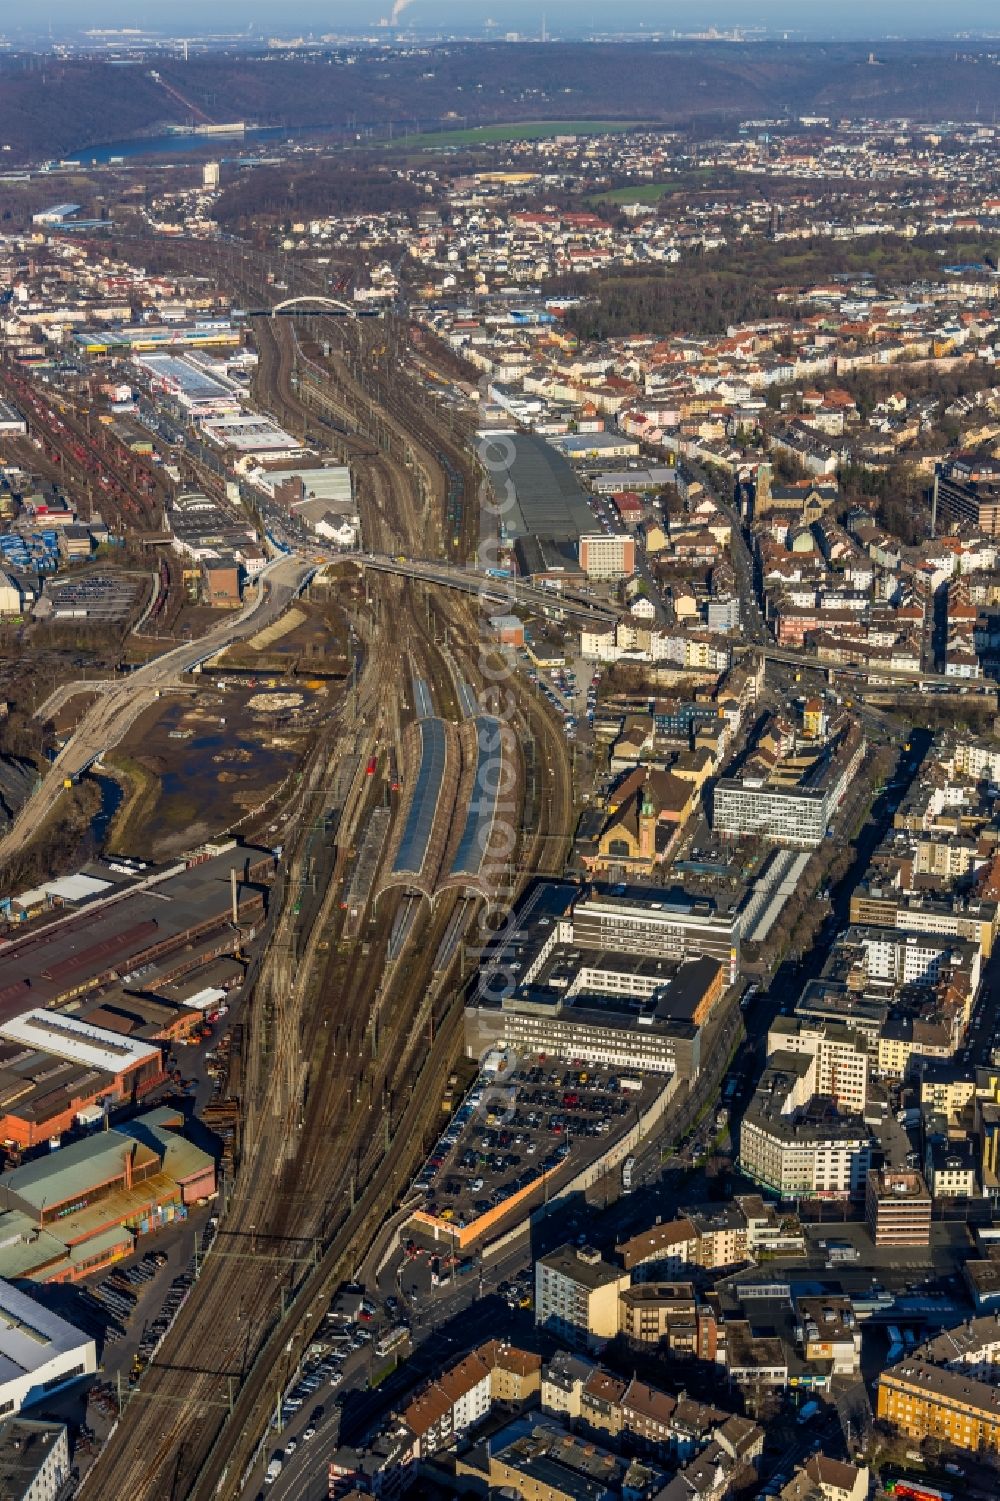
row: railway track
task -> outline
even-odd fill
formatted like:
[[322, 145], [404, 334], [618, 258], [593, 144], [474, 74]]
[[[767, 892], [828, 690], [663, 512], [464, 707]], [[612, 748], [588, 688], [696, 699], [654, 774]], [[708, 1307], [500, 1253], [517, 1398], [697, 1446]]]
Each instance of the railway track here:
[[[339, 946], [341, 927], [336, 900], [353, 828], [365, 809], [366, 779], [359, 773], [342, 815], [338, 854], [329, 891], [303, 953], [293, 944], [294, 910], [290, 899], [302, 877], [302, 852], [292, 855], [284, 911], [271, 940], [269, 965], [257, 987], [245, 1032], [243, 1157], [219, 1236], [183, 1314], [146, 1373], [126, 1423], [116, 1432], [86, 1485], [87, 1493], [157, 1498], [196, 1495], [220, 1423], [233, 1435], [224, 1394], [237, 1382], [259, 1421], [272, 1406], [274, 1373], [261, 1361], [298, 1284], [325, 1255], [340, 1267], [346, 1226], [355, 1226], [359, 1184], [391, 1182], [394, 1195], [400, 1190], [398, 1149], [383, 1169], [389, 1143], [398, 1143], [402, 1122], [415, 1112], [414, 1089], [422, 1067], [450, 1068], [456, 1035], [439, 1026], [447, 1005], [435, 1003], [447, 978], [432, 971], [453, 914], [447, 902], [390, 964], [386, 954], [391, 912], [364, 944]], [[375, 632], [356, 699], [325, 765], [314, 766], [306, 791], [322, 802], [331, 769], [350, 747], [363, 750], [399, 705], [401, 656], [395, 630]], [[445, 665], [422, 640], [412, 585], [386, 587], [383, 608], [396, 627], [408, 626], [429, 682], [450, 682]], [[321, 941], [332, 950], [326, 965], [317, 964]], [[437, 1041], [429, 1054], [425, 1040], [433, 1031]], [[389, 509], [393, 492], [387, 488], [382, 504]]]
[[[297, 827], [275, 902], [281, 904], [243, 1018], [241, 1151], [220, 1229], [187, 1302], [84, 1486], [85, 1497], [128, 1496], [131, 1501], [206, 1501], [237, 1496], [279, 1395], [325, 1309], [327, 1293], [361, 1263], [376, 1232], [398, 1203], [437, 1128], [440, 1092], [461, 1042], [462, 897], [450, 892], [389, 951], [400, 897], [390, 896], [349, 935], [339, 898], [374, 794], [365, 759], [379, 742], [399, 743], [414, 671], [428, 682], [437, 713], [460, 715], [458, 677], [477, 695], [485, 688], [474, 604], [381, 574], [367, 581], [371, 605], [356, 618], [365, 657], [356, 691], [347, 693], [334, 737], [315, 752], [299, 787]], [[363, 530], [374, 546], [390, 551], [441, 548], [448, 478], [431, 445], [382, 409], [381, 443], [323, 426], [323, 442], [355, 465]], [[523, 843], [523, 879], [535, 862], [555, 870], [571, 833], [573, 801], [564, 743], [541, 706], [522, 688], [513, 696], [517, 726], [538, 743], [539, 823]], [[289, 336], [260, 319], [261, 401], [287, 423], [316, 424], [316, 413], [291, 381], [296, 359]], [[338, 769], [351, 756], [356, 769], [339, 807], [328, 886], [303, 932], [296, 897], [309, 865], [310, 835], [331, 810]], [[322, 378], [330, 383], [328, 424], [370, 400], [342, 365]], [[477, 904], [465, 902], [469, 922]]]
[[106, 427], [93, 432], [76, 411], [69, 396], [55, 398], [42, 392], [24, 377], [7, 374], [2, 383], [6, 394], [27, 417], [32, 434], [42, 443], [42, 450], [59, 479], [81, 500], [86, 497], [84, 510], [114, 508], [126, 530], [138, 531], [158, 528], [167, 491], [163, 477], [126, 450]]
[[[334, 876], [302, 955], [293, 959], [294, 906], [288, 899], [270, 945], [270, 962], [252, 1003], [244, 1068], [247, 1109], [243, 1133], [244, 1153], [220, 1234], [184, 1312], [143, 1379], [138, 1416], [129, 1411], [128, 1437], [120, 1444], [115, 1434], [86, 1486], [94, 1495], [181, 1496], [191, 1494], [220, 1420], [219, 1391], [248, 1380], [272, 1331], [281, 1321], [282, 1307], [340, 1226], [361, 1182], [371, 1176], [372, 1110], [391, 1111], [393, 1098], [416, 1059], [406, 1034], [428, 967], [416, 964], [386, 1023], [385, 1049], [369, 1056], [364, 1033], [386, 976], [383, 936], [359, 955], [348, 945], [312, 984], [321, 933], [330, 931], [336, 943], [340, 925], [335, 898], [344, 858], [340, 849]], [[321, 797], [329, 769], [348, 743], [357, 744], [361, 725], [345, 715], [342, 740], [332, 747], [328, 762], [317, 762], [307, 790]], [[361, 770], [345, 806], [341, 827], [345, 841], [365, 804], [366, 780]], [[156, 1404], [161, 1408], [156, 1439], [136, 1449], [133, 1429]], [[292, 857], [286, 889], [293, 894], [302, 875], [302, 848]], [[372, 662], [385, 692], [393, 681]], [[231, 1271], [238, 1271], [235, 1319]]]

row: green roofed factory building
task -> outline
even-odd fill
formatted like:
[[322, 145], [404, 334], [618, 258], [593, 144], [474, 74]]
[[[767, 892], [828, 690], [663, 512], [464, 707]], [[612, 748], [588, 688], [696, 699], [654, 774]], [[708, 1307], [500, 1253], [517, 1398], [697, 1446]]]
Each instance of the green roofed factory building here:
[[188, 1206], [215, 1193], [215, 1164], [212, 1157], [180, 1134], [183, 1116], [165, 1106], [106, 1131], [100, 1132], [25, 1164], [0, 1178], [0, 1277], [45, 1282], [73, 1282], [132, 1253], [137, 1238], [188, 1214]]

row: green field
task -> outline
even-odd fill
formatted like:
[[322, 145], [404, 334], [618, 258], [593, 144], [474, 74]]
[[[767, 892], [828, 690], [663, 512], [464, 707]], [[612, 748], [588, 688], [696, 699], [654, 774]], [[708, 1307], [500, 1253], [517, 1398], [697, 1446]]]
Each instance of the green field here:
[[644, 121], [598, 120], [529, 121], [414, 134], [406, 138], [409, 143], [422, 147], [466, 147], [520, 141], [542, 140], [559, 135], [591, 135], [626, 131], [643, 127]]
[[595, 204], [605, 203], [618, 204], [655, 204], [668, 192], [677, 191], [677, 181], [640, 184], [591, 195], [589, 201]]

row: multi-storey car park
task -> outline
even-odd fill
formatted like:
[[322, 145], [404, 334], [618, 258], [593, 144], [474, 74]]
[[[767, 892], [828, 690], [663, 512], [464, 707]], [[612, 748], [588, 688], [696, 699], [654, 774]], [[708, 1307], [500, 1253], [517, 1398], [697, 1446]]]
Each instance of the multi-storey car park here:
[[594, 1063], [572, 1065], [557, 1055], [496, 1050], [487, 1056], [477, 1079], [435, 1144], [413, 1186], [424, 1201], [410, 1219], [410, 1228], [464, 1251], [495, 1241], [531, 1215], [554, 1205], [575, 1186], [617, 1176], [621, 1163], [637, 1141], [641, 1123], [657, 1119], [676, 1090], [676, 1075], [645, 1074]]
[[[653, 1129], [681, 1084], [698, 1077], [702, 1035], [726, 988], [727, 965], [708, 954], [676, 956], [677, 933], [662, 934], [661, 952], [591, 948], [573, 937], [573, 905], [580, 889], [565, 882], [541, 881], [530, 890], [517, 915], [517, 923], [490, 954], [471, 990], [465, 1010], [465, 1051], [480, 1061], [479, 1077], [431, 1153], [415, 1186], [426, 1198], [412, 1223], [463, 1248], [489, 1241], [565, 1193], [617, 1172], [627, 1155]], [[654, 949], [653, 929], [645, 934], [647, 951]]]

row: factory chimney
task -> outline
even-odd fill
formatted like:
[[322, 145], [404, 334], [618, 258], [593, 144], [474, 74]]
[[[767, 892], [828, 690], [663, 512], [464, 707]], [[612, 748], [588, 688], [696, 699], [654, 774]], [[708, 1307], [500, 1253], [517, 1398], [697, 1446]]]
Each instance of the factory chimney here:
[[237, 871], [235, 867], [231, 867], [231, 904], [232, 922], [234, 926], [238, 926], [238, 900]]

